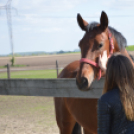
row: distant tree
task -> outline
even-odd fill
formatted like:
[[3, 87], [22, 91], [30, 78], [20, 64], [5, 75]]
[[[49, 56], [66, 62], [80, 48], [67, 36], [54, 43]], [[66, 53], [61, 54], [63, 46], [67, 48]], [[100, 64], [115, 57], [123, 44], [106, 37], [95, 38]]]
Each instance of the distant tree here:
[[61, 51], [57, 52], [58, 54], [65, 53], [62, 49]]

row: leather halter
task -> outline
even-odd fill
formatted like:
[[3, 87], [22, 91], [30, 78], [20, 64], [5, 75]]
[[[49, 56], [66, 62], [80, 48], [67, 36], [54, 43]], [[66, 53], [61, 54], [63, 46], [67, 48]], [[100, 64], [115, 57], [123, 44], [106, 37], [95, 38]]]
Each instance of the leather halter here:
[[[85, 58], [81, 58], [80, 63], [82, 63], [82, 62], [90, 64], [97, 68], [99, 68], [98, 80], [100, 80], [101, 76], [101, 70], [98, 64], [98, 63], [95, 62], [89, 59]], [[108, 58], [113, 54], [113, 51], [114, 47], [112, 35], [110, 31], [109, 30], [108, 28], [108, 36], [109, 40], [110, 50]]]

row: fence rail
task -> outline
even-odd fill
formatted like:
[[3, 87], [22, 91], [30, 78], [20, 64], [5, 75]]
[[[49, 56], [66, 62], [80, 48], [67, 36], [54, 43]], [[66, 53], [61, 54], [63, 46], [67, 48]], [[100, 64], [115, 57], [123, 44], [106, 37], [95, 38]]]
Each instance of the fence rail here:
[[91, 86], [89, 91], [81, 91], [77, 89], [76, 83], [74, 78], [69, 79], [67, 78], [61, 78], [59, 79], [0, 79], [0, 95], [15, 95], [32, 96], [47, 96], [58, 97], [62, 97], [85, 98], [99, 98], [101, 95], [104, 83], [104, 78], [101, 78], [98, 82], [97, 80], [93, 82]]

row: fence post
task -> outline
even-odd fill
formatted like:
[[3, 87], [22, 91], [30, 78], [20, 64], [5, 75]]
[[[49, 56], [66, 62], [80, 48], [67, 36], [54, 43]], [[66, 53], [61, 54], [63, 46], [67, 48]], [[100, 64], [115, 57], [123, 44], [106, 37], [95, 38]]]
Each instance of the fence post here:
[[58, 78], [58, 61], [56, 59], [56, 64], [57, 76]]
[[7, 76], [9, 80], [10, 78], [10, 66], [11, 65], [7, 64]]

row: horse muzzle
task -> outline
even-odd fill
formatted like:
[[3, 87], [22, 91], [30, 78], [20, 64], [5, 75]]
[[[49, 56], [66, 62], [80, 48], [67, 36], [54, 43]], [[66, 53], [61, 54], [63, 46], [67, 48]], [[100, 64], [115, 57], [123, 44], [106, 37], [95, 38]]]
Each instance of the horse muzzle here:
[[87, 78], [87, 76], [79, 77], [81, 78], [77, 77], [76, 78], [76, 84], [79, 90], [83, 91], [87, 91], [90, 90], [90, 86], [94, 79], [94, 73], [93, 72], [89, 74]]

